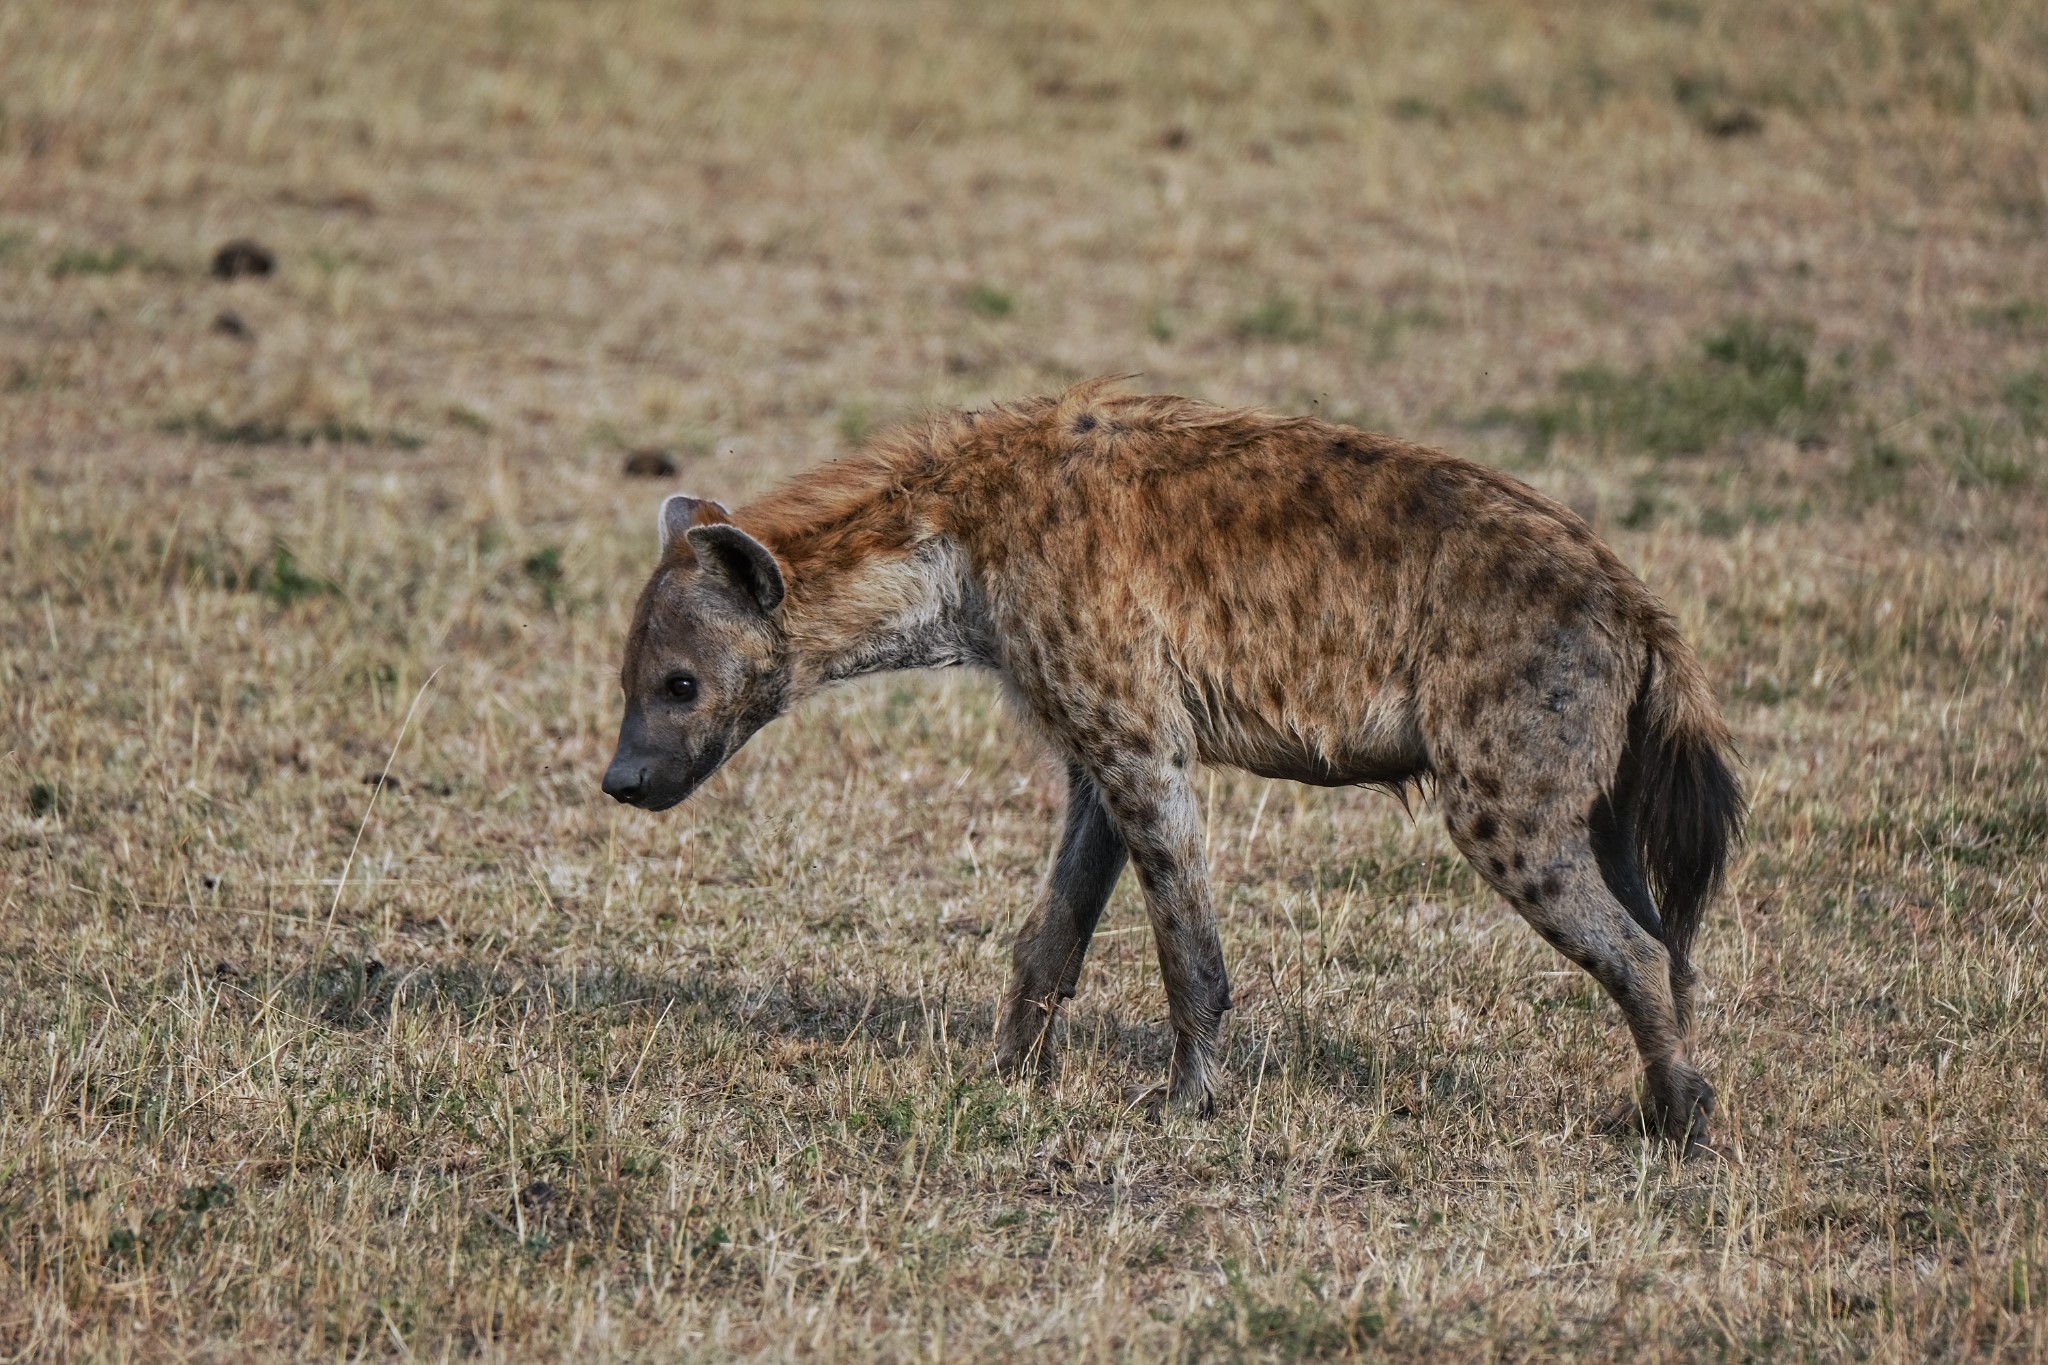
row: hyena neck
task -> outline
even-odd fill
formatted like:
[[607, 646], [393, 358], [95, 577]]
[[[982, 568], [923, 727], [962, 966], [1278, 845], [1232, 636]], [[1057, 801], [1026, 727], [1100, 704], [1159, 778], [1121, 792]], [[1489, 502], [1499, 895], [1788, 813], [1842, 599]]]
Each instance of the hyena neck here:
[[897, 555], [880, 556], [848, 572], [833, 593], [822, 595], [808, 633], [809, 647], [799, 654], [811, 660], [817, 687], [873, 673], [905, 669], [994, 665], [995, 653], [986, 602], [969, 570], [967, 556], [951, 538], [933, 536]]
[[969, 666], [993, 667], [996, 655], [986, 602], [959, 544], [945, 535], [909, 532], [863, 536], [853, 544], [840, 527], [787, 527], [765, 519], [750, 527], [745, 511], [736, 519], [772, 549], [782, 563], [788, 590], [782, 612], [790, 669], [790, 705], [832, 684], [873, 673], [914, 668]]

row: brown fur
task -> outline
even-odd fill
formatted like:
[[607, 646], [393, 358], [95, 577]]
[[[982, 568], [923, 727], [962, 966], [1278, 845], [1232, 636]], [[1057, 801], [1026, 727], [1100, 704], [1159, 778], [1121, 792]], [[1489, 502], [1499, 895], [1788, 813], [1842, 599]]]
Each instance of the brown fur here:
[[[1049, 1066], [1056, 1004], [1073, 993], [1090, 934], [1127, 857], [1137, 868], [1154, 928], [1176, 1038], [1171, 1093], [1204, 1108], [1211, 1102], [1218, 1028], [1231, 999], [1213, 920], [1190, 773], [1198, 761], [1324, 785], [1433, 783], [1453, 842], [1539, 932], [1596, 976], [1623, 1008], [1647, 1068], [1646, 1117], [1682, 1140], [1702, 1132], [1713, 1094], [1684, 1056], [1693, 982], [1683, 940], [1660, 924], [1633, 849], [1645, 837], [1612, 795], [1642, 785], [1702, 824], [1703, 849], [1678, 873], [1651, 866], [1649, 880], [1696, 911], [1718, 869], [1740, 802], [1719, 758], [1728, 738], [1700, 669], [1661, 605], [1575, 515], [1503, 474], [1447, 454], [1305, 418], [1281, 418], [1173, 397], [1122, 395], [1098, 380], [1060, 396], [932, 418], [728, 516], [779, 565], [788, 596], [754, 621], [718, 570], [697, 567], [699, 532], [675, 537], [640, 604], [624, 667], [629, 722], [654, 735], [649, 691], [702, 648], [733, 678], [672, 723], [671, 750], [724, 757], [764, 719], [837, 679], [889, 667], [971, 663], [998, 671], [1070, 766], [1070, 809], [1063, 841], [1019, 942], [996, 1047], [1008, 1067]], [[664, 741], [625, 742], [619, 764], [659, 767]], [[1663, 761], [1672, 752], [1694, 764], [1675, 787]], [[715, 504], [692, 505], [697, 523], [728, 518]]]

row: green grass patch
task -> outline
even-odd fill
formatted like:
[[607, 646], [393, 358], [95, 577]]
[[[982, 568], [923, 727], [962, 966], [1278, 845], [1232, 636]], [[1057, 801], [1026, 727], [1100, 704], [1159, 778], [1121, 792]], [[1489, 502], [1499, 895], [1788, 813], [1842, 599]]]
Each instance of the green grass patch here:
[[1426, 123], [1444, 126], [1450, 122], [1448, 112], [1439, 104], [1419, 96], [1407, 95], [1395, 99], [1388, 107], [1389, 114], [1401, 122]]
[[1858, 503], [1866, 505], [1895, 498], [1904, 492], [1908, 475], [1916, 460], [1904, 447], [1879, 435], [1871, 434], [1859, 441], [1843, 476], [1843, 485]]
[[1532, 111], [1529, 103], [1516, 89], [1505, 82], [1496, 80], [1473, 84], [1465, 90], [1460, 100], [1461, 107], [1470, 113], [1514, 121], [1518, 121], [1529, 117]]
[[2033, 479], [2033, 463], [2021, 434], [2008, 423], [1973, 412], [1961, 412], [1934, 428], [1932, 440], [1959, 482], [1967, 486], [2015, 489], [2027, 486]]
[[2011, 332], [2016, 335], [2028, 335], [2048, 330], [2048, 303], [2028, 298], [2018, 298], [1998, 305], [1970, 310], [1967, 316], [1973, 325], [1986, 330]]
[[245, 592], [263, 596], [282, 608], [310, 598], [343, 595], [339, 583], [303, 568], [290, 545], [280, 538], [273, 540], [267, 556], [253, 558], [238, 550], [213, 541], [185, 554], [185, 574], [188, 581], [229, 592]]
[[1374, 362], [1386, 362], [1397, 354], [1404, 336], [1411, 332], [1437, 329], [1445, 325], [1446, 319], [1443, 314], [1425, 303], [1391, 308], [1378, 313], [1339, 317], [1342, 323], [1356, 328], [1366, 342], [1369, 356]]
[[985, 318], [998, 319], [1010, 316], [1015, 309], [1015, 300], [1011, 295], [986, 283], [976, 285], [965, 297], [964, 305], [970, 312]]
[[1588, 441], [1603, 452], [1641, 452], [1662, 456], [1706, 453], [1755, 435], [1775, 435], [1801, 441], [1824, 439], [1847, 400], [1846, 380], [1815, 375], [1807, 353], [1811, 334], [1802, 326], [1740, 318], [1702, 340], [1694, 354], [1665, 365], [1647, 365], [1629, 374], [1601, 364], [1575, 369], [1560, 376], [1555, 400], [1518, 415], [1533, 455], [1545, 455], [1561, 437]]
[[841, 408], [838, 419], [839, 433], [844, 444], [855, 449], [863, 446], [876, 429], [876, 423], [872, 412], [866, 404], [852, 401]]
[[395, 428], [373, 428], [358, 422], [330, 419], [316, 424], [294, 425], [286, 422], [261, 419], [225, 422], [205, 410], [166, 419], [158, 427], [167, 434], [189, 435], [214, 444], [264, 446], [331, 444], [373, 445], [408, 450], [420, 449], [425, 442], [418, 435]]
[[1653, 495], [1645, 491], [1638, 491], [1633, 496], [1628, 506], [1616, 515], [1616, 523], [1626, 530], [1644, 530], [1654, 525], [1658, 519], [1661, 511], [1660, 503]]
[[1748, 526], [1767, 526], [1788, 518], [1801, 523], [1810, 515], [1811, 508], [1806, 505], [1788, 506], [1764, 502], [1753, 498], [1743, 502], [1711, 506], [1702, 511], [1699, 518], [1699, 528], [1702, 534], [1719, 538], [1730, 538]]
[[2005, 405], [2025, 435], [2029, 437], [2048, 435], [2048, 367], [2012, 376], [2003, 387], [2001, 396]]
[[1286, 295], [1274, 291], [1256, 308], [1240, 317], [1233, 326], [1233, 334], [1242, 340], [1262, 340], [1300, 343], [1315, 339], [1321, 332], [1321, 318]]
[[341, 596], [341, 588], [332, 580], [309, 572], [299, 565], [292, 550], [283, 541], [276, 541], [268, 565], [258, 565], [246, 585], [251, 591], [259, 592], [281, 608], [305, 599], [324, 596]]
[[1320, 1286], [1304, 1275], [1299, 1277], [1292, 1294], [1268, 1295], [1251, 1285], [1236, 1260], [1224, 1261], [1225, 1291], [1187, 1325], [1191, 1360], [1237, 1360], [1249, 1358], [1312, 1359], [1354, 1354], [1384, 1331], [1384, 1315], [1370, 1310], [1350, 1311], [1328, 1300]]
[[68, 248], [60, 253], [50, 267], [51, 277], [59, 279], [75, 276], [101, 276], [118, 274], [131, 269], [141, 269], [159, 273], [175, 273], [176, 266], [163, 258], [145, 253], [125, 242], [104, 250], [89, 248]]
[[522, 572], [540, 591], [544, 606], [552, 611], [560, 599], [564, 581], [563, 552], [559, 546], [550, 545], [542, 548], [525, 558], [522, 564]]
[[121, 272], [141, 262], [142, 254], [125, 243], [104, 251], [88, 248], [69, 248], [61, 253], [51, 267], [52, 276], [60, 279], [75, 275], [109, 275]]

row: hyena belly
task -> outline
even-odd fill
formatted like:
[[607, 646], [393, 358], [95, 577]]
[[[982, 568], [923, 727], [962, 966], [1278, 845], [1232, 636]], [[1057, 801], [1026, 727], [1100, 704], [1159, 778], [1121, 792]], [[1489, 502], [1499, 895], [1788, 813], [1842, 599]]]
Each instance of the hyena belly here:
[[1400, 787], [1430, 772], [1429, 753], [1412, 696], [1401, 690], [1380, 690], [1352, 707], [1343, 722], [1290, 723], [1287, 706], [1273, 707], [1271, 713], [1243, 704], [1215, 706], [1207, 701], [1215, 689], [1198, 689], [1199, 703], [1190, 707], [1196, 730], [1198, 752], [1204, 763], [1234, 766], [1264, 777], [1327, 787], [1369, 785]]

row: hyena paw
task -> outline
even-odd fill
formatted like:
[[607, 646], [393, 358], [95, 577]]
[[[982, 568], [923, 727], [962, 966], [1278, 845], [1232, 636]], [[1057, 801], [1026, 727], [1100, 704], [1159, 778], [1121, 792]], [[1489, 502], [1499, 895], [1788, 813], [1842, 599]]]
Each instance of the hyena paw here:
[[1159, 1121], [1169, 1113], [1184, 1114], [1206, 1119], [1214, 1116], [1219, 1093], [1212, 1085], [1187, 1083], [1176, 1079], [1126, 1087], [1123, 1092], [1123, 1102], [1127, 1112], [1139, 1112], [1152, 1121]]
[[1167, 1088], [1166, 1102], [1173, 1110], [1202, 1118], [1209, 1118], [1215, 1114], [1221, 1090], [1221, 1078], [1213, 1063], [1205, 1062], [1194, 1066], [1177, 1065]]
[[1050, 1012], [1026, 1000], [1009, 1009], [997, 1037], [992, 1067], [998, 1074], [1013, 1080], [1046, 1080], [1054, 1074], [1057, 1062]]
[[1681, 1153], [1689, 1155], [1696, 1151], [1711, 1151], [1707, 1139], [1716, 1100], [1715, 1092], [1702, 1076], [1688, 1068], [1665, 1077], [1654, 1078], [1645, 1086], [1643, 1109], [1644, 1128], [1651, 1134], [1679, 1147]]
[[1602, 1118], [1596, 1127], [1608, 1134], [1636, 1133], [1677, 1146], [1682, 1155], [1712, 1154], [1714, 1150], [1707, 1140], [1715, 1105], [1715, 1091], [1697, 1072], [1689, 1068], [1645, 1076], [1640, 1100], [1631, 1098], [1618, 1101]]
[[1146, 1119], [1156, 1122], [1162, 1117], [1168, 1100], [1168, 1087], [1161, 1082], [1147, 1085], [1127, 1086], [1123, 1092], [1123, 1103], [1127, 1113], [1142, 1113]]
[[1214, 1117], [1220, 1092], [1212, 1079], [1197, 1081], [1187, 1079], [1184, 1073], [1177, 1073], [1172, 1080], [1128, 1087], [1122, 1092], [1126, 1111], [1142, 1112], [1151, 1121], [1159, 1121], [1169, 1112], [1203, 1118]]
[[1020, 1049], [998, 1049], [989, 1065], [996, 1076], [1012, 1082], [1047, 1083], [1055, 1076], [1057, 1070], [1056, 1057], [1048, 1043], [1042, 1042], [1038, 1046]]

